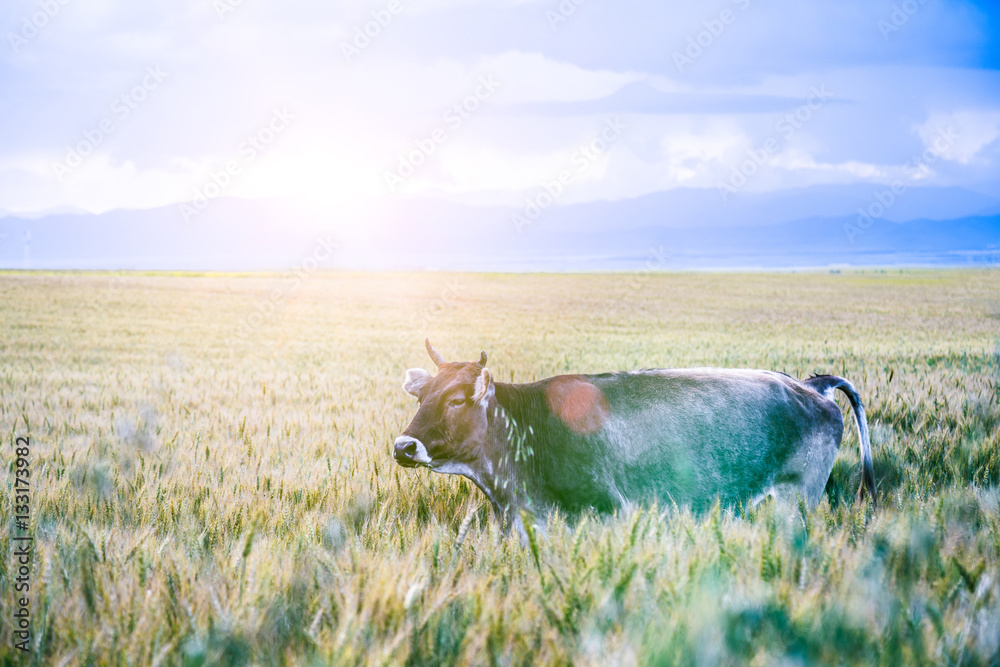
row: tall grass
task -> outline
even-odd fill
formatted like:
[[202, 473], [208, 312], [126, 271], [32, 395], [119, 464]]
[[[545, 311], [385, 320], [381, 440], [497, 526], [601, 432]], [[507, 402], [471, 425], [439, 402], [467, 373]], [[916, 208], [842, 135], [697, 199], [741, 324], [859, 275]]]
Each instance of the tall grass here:
[[[777, 662], [996, 664], [1000, 659], [1000, 317], [1000, 279], [995, 272], [921, 272], [819, 275], [655, 275], [638, 283], [625, 276], [460, 276], [422, 275], [317, 275], [296, 290], [244, 340], [235, 334], [280, 278], [265, 276], [127, 276], [111, 290], [105, 275], [0, 274], [0, 422], [6, 435], [0, 459], [0, 663], [46, 664], [773, 664]], [[854, 498], [859, 481], [856, 432], [849, 418], [844, 445], [818, 510], [767, 502], [755, 508], [716, 507], [702, 516], [675, 507], [638, 507], [614, 516], [552, 517], [527, 548], [498, 528], [478, 491], [466, 480], [396, 467], [388, 449], [416, 409], [399, 387], [406, 368], [429, 365], [421, 346], [427, 335], [448, 358], [473, 359], [486, 348], [498, 380], [527, 381], [559, 373], [699, 365], [770, 368], [801, 377], [817, 371], [841, 374], [856, 384], [869, 410], [880, 501], [877, 512]], [[25, 657], [11, 649], [11, 448], [15, 435], [32, 436], [32, 530], [38, 546], [32, 574], [33, 653]]]

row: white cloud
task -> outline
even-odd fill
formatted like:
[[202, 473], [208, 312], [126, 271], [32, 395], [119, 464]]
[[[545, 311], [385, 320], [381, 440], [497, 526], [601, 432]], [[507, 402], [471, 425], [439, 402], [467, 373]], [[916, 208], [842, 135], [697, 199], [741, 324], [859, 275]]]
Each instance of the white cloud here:
[[[289, 105], [300, 117], [292, 130], [230, 189], [237, 196], [285, 195], [329, 202], [387, 194], [383, 174], [442, 122], [445, 111], [474, 92], [480, 76], [493, 76], [501, 85], [460, 128], [449, 128], [447, 139], [406, 184], [403, 191], [446, 194], [486, 203], [520, 197], [563, 168], [605, 118], [596, 114], [553, 115], [553, 109], [607, 98], [636, 82], [648, 82], [650, 95], [622, 95], [612, 103], [684, 108], [684, 113], [623, 112], [632, 124], [626, 135], [588, 169], [560, 202], [623, 198], [676, 187], [715, 187], [776, 132], [775, 121], [807, 100], [813, 87], [827, 85], [835, 98], [816, 112], [747, 183], [747, 189], [775, 189], [826, 182], [886, 181], [905, 176], [902, 165], [915, 152], [914, 137], [932, 147], [940, 127], [955, 126], [958, 135], [938, 161], [906, 176], [929, 184], [962, 182], [963, 175], [994, 179], [1000, 111], [969, 109], [968, 99], [989, 108], [997, 79], [990, 73], [955, 68], [854, 66], [861, 58], [776, 66], [760, 77], [700, 76], [701, 71], [732, 72], [775, 45], [763, 41], [747, 50], [742, 45], [777, 28], [754, 10], [725, 32], [683, 77], [671, 64], [670, 53], [700, 31], [714, 10], [690, 4], [676, 7], [621, 6], [617, 13], [636, 21], [593, 25], [604, 9], [595, 5], [552, 34], [542, 14], [558, 0], [399, 0], [404, 9], [354, 62], [346, 62], [339, 45], [389, 0], [350, 0], [343, 2], [245, 0], [222, 21], [206, 0], [97, 0], [80, 4], [74, 0], [22, 54], [0, 56], [1, 67], [13, 63], [5, 96], [15, 132], [0, 149], [0, 208], [19, 210], [67, 205], [97, 210], [120, 207], [146, 207], [183, 200], [234, 152], [245, 134], [255, 130], [274, 106]], [[161, 65], [171, 76], [69, 179], [59, 184], [50, 166], [103, 117], [148, 65]], [[471, 42], [464, 31], [503, 7], [527, 4], [537, 24], [488, 43]], [[836, 13], [841, 26], [856, 23], [831, 2], [823, 13], [797, 6], [795, 15], [805, 20]], [[638, 59], [640, 39], [657, 39], [658, 54]], [[825, 30], [796, 36], [797, 40], [832, 40], [839, 35]], [[601, 28], [604, 42], [593, 43], [594, 27]], [[653, 17], [672, 15], [661, 30]], [[532, 29], [547, 41], [531, 41]]]
[[332, 68], [337, 80], [337, 97], [365, 106], [387, 116], [443, 112], [472, 92], [481, 76], [493, 77], [501, 84], [489, 104], [511, 105], [538, 102], [576, 102], [598, 99], [612, 94], [629, 83], [643, 79], [644, 74], [606, 70], [588, 70], [572, 64], [556, 61], [539, 54], [511, 51], [501, 54], [482, 57], [470, 62], [442, 59], [430, 62], [383, 60], [372, 59], [358, 62], [353, 65]]
[[[463, 136], [443, 149], [434, 166], [421, 170], [404, 189], [409, 193], [442, 191], [471, 202], [517, 204], [527, 194], [556, 179], [562, 170], [572, 172], [572, 183], [558, 204], [620, 199], [683, 186], [712, 187], [730, 162], [735, 162], [752, 141], [734, 119], [718, 116], [611, 115], [607, 116], [548, 117], [531, 120], [529, 132], [522, 119], [493, 120], [487, 131]], [[599, 153], [588, 150], [586, 146], [599, 137], [606, 122], [618, 117], [626, 126], [622, 134]]]
[[52, 162], [47, 155], [31, 154], [5, 161], [0, 167], [0, 200], [5, 203], [4, 208], [20, 213], [66, 206], [97, 213], [120, 208], [148, 208], [165, 205], [184, 199], [187, 195], [190, 176], [185, 173], [158, 168], [141, 169], [132, 161], [116, 162], [107, 153], [95, 152], [88, 157], [60, 183], [52, 170]]
[[[997, 141], [1000, 136], [1000, 110], [961, 110], [948, 113], [935, 113], [915, 129], [922, 140], [926, 149], [934, 151], [944, 159], [966, 165], [975, 161], [984, 148]], [[987, 162], [982, 157], [979, 161]]]
[[507, 104], [530, 102], [574, 102], [598, 99], [610, 95], [630, 83], [644, 79], [645, 74], [630, 72], [618, 72], [610, 70], [588, 70], [572, 64], [552, 60], [541, 54], [512, 51], [501, 55], [481, 59], [478, 69], [495, 73], [506, 83], [498, 99]]

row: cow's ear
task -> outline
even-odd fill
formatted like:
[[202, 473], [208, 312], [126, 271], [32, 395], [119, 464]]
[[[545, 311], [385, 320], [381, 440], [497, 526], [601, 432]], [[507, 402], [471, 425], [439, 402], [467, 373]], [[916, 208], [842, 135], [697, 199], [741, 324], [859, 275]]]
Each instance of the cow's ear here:
[[426, 370], [420, 368], [416, 368], [407, 370], [405, 380], [402, 386], [406, 392], [414, 396], [418, 396], [420, 391], [425, 384], [433, 378]]
[[495, 387], [491, 374], [488, 368], [483, 368], [475, 383], [474, 391], [472, 399], [476, 404], [482, 404], [486, 402], [494, 395]]

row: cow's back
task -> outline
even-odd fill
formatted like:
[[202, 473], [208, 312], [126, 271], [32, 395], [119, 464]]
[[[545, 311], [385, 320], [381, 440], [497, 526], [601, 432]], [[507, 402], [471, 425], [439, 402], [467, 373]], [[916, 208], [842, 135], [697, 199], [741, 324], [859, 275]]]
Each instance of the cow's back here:
[[835, 404], [788, 376], [768, 371], [705, 369], [646, 371], [585, 376], [606, 402], [607, 416], [599, 430], [584, 436], [582, 445], [590, 449], [596, 463], [590, 473], [597, 488], [604, 487], [609, 501], [635, 501], [655, 497], [662, 502], [703, 506], [718, 497], [728, 503], [740, 502], [769, 489], [790, 459], [816, 441], [840, 443], [843, 426], [841, 414]]

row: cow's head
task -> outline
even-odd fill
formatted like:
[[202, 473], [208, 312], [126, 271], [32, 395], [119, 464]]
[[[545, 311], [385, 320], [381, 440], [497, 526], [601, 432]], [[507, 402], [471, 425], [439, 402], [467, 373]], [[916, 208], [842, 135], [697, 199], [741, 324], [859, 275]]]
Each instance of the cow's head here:
[[396, 440], [394, 446], [394, 459], [405, 467], [425, 466], [442, 473], [471, 474], [482, 459], [481, 448], [485, 441], [487, 430], [487, 409], [495, 389], [491, 373], [486, 367], [487, 355], [483, 351], [479, 362], [446, 362], [427, 340], [426, 347], [438, 370], [437, 374], [433, 376], [423, 369], [412, 369], [407, 371], [403, 389], [418, 398], [420, 404], [417, 413], [405, 431]]

